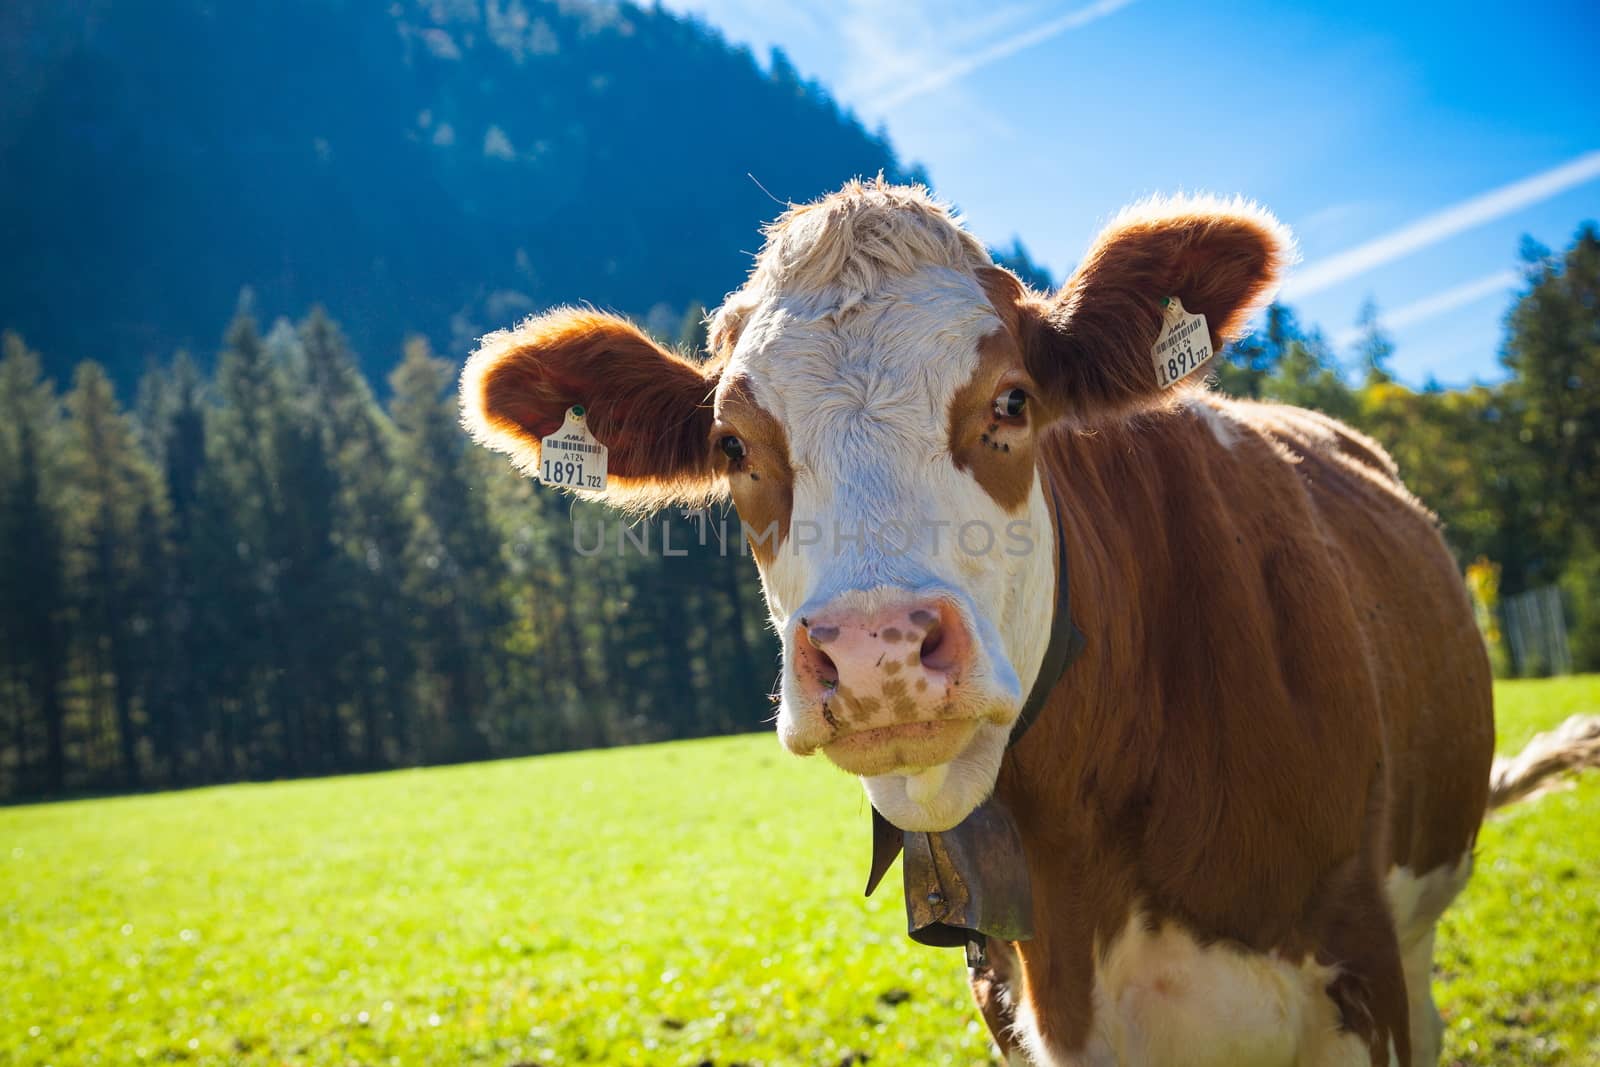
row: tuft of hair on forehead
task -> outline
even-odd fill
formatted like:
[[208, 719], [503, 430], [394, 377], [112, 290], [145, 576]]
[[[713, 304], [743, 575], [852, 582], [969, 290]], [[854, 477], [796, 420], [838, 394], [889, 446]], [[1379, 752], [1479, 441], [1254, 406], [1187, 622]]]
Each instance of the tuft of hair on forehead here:
[[716, 353], [732, 348], [745, 317], [761, 301], [781, 291], [825, 294], [838, 311], [848, 311], [873, 297], [888, 282], [929, 266], [971, 272], [994, 266], [985, 246], [964, 228], [961, 218], [950, 206], [935, 199], [923, 185], [892, 185], [880, 174], [872, 180], [853, 179], [837, 191], [810, 203], [791, 206], [764, 230], [766, 240], [745, 285], [729, 296], [711, 320], [710, 345]]

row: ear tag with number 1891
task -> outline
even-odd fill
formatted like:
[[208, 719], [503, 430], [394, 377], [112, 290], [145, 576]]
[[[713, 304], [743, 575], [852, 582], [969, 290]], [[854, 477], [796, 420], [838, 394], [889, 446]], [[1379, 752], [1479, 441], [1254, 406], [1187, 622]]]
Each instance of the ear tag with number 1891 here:
[[1214, 354], [1205, 315], [1186, 312], [1177, 296], [1164, 299], [1164, 319], [1152, 352], [1158, 382], [1161, 388], [1169, 388], [1208, 362]]
[[557, 431], [541, 440], [539, 478], [545, 483], [567, 488], [593, 491], [604, 490], [607, 484], [608, 449], [592, 435], [584, 420], [585, 410], [582, 405], [574, 405], [567, 412], [562, 425]]

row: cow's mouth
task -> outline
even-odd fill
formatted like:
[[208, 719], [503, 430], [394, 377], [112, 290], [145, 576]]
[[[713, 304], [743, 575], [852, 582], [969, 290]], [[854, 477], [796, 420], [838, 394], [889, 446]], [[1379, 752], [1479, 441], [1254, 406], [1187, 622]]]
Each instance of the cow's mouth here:
[[904, 723], [856, 731], [825, 744], [822, 750], [831, 761], [845, 771], [865, 777], [901, 772], [913, 772], [947, 763], [960, 754], [971, 741], [979, 725], [977, 719], [965, 718]]

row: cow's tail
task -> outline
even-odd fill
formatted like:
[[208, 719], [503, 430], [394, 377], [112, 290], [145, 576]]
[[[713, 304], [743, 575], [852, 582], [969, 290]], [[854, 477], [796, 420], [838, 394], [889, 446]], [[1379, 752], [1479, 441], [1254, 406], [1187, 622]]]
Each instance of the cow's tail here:
[[1600, 715], [1574, 715], [1553, 730], [1537, 735], [1513, 758], [1496, 757], [1492, 765], [1488, 806], [1492, 811], [1527, 798], [1553, 785], [1556, 778], [1564, 773], [1600, 766]]

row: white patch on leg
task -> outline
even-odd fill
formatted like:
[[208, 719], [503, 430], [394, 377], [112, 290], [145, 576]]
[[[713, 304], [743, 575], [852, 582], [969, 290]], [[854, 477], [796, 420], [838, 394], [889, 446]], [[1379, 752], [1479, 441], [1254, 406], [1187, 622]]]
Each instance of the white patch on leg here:
[[1470, 878], [1473, 857], [1469, 851], [1453, 865], [1439, 867], [1419, 877], [1405, 867], [1394, 867], [1388, 874], [1385, 887], [1395, 922], [1408, 998], [1413, 1064], [1417, 1067], [1432, 1067], [1438, 1060], [1444, 1027], [1431, 994], [1432, 969], [1436, 922]]
[[1393, 867], [1385, 879], [1385, 888], [1402, 950], [1411, 942], [1431, 932], [1436, 922], [1470, 878], [1472, 871], [1472, 855], [1468, 851], [1453, 865], [1438, 867], [1419, 877], [1407, 867]]

